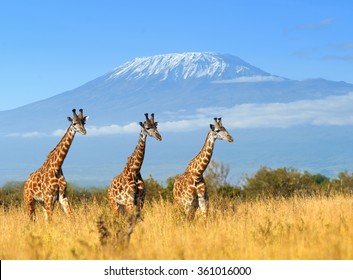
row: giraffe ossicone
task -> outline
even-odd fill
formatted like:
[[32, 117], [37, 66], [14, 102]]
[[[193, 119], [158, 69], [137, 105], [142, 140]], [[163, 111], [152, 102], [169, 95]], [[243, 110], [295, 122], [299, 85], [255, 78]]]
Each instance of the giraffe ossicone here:
[[201, 150], [189, 163], [184, 173], [176, 176], [173, 188], [173, 195], [174, 201], [181, 204], [188, 218], [193, 219], [197, 209], [199, 207], [204, 217], [207, 218], [209, 206], [207, 188], [203, 176], [203, 174], [207, 167], [211, 159], [216, 139], [217, 140], [225, 140], [232, 143], [234, 140], [223, 125], [221, 118], [214, 118], [214, 124], [210, 124], [210, 128], [203, 146]]
[[52, 214], [54, 204], [58, 199], [65, 213], [70, 216], [72, 212], [66, 194], [67, 185], [63, 173], [62, 166], [77, 131], [83, 135], [86, 134], [85, 124], [89, 116], [83, 116], [83, 110], [79, 109], [79, 114], [77, 114], [75, 109], [72, 110], [73, 116], [68, 118], [70, 125], [62, 138], [55, 148], [48, 154], [46, 159], [42, 166], [34, 172], [30, 174], [24, 186], [24, 201], [27, 213], [32, 220], [35, 220], [35, 203], [38, 202], [43, 206], [46, 221], [50, 218]]

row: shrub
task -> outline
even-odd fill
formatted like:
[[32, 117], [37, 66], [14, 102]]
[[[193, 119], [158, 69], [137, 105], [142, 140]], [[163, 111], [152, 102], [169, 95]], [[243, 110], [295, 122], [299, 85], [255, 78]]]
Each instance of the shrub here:
[[23, 188], [24, 182], [20, 181], [10, 181], [12, 182], [8, 182], [1, 188], [0, 189], [0, 205], [6, 208], [10, 206], [10, 205], [15, 206], [19, 206], [23, 201]]
[[300, 172], [293, 168], [280, 168], [274, 169], [263, 167], [256, 172], [254, 176], [245, 178], [244, 190], [246, 197], [290, 197], [294, 195], [309, 196], [327, 193], [329, 189], [330, 179], [324, 175], [318, 174], [313, 175], [308, 172]]

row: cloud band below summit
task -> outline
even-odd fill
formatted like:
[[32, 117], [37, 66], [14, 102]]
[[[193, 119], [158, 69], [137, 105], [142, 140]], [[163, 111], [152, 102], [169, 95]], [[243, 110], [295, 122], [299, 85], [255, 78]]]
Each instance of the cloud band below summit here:
[[[180, 132], [206, 129], [213, 117], [220, 116], [224, 118], [224, 122], [229, 129], [262, 128], [286, 128], [301, 125], [314, 125], [318, 126], [323, 125], [336, 126], [353, 125], [353, 92], [340, 96], [329, 96], [323, 99], [315, 100], [303, 100], [285, 103], [267, 103], [263, 104], [253, 103], [236, 105], [231, 107], [215, 107], [199, 108], [192, 114], [185, 112], [184, 116], [177, 112], [178, 120], [174, 120], [172, 112], [161, 113], [160, 118], [165, 120], [160, 122], [160, 131], [165, 132]], [[138, 123], [131, 123], [127, 124], [114, 124], [103, 126], [96, 126], [92, 125], [87, 127], [88, 132], [87, 136], [99, 136], [117, 134], [129, 134], [138, 132], [139, 128]], [[64, 133], [64, 129], [58, 129], [50, 134], [38, 132], [32, 132], [14, 133], [7, 136], [20, 137], [35, 137], [54, 136], [59, 137]]]

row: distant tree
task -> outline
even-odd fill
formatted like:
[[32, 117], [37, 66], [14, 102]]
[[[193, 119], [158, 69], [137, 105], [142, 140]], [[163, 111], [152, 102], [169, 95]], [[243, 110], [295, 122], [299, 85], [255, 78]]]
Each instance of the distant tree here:
[[175, 176], [167, 178], [166, 183], [166, 189], [167, 197], [171, 199], [172, 199], [173, 195], [173, 188], [175, 180], [175, 177], [177, 176]]
[[347, 194], [353, 194], [353, 174], [346, 171], [342, 172], [341, 171], [338, 175], [338, 178], [333, 180], [332, 183], [332, 189], [336, 192], [338, 192]]
[[241, 188], [237, 186], [235, 186], [228, 184], [226, 184], [217, 190], [217, 195], [221, 197], [224, 197], [232, 199], [232, 198], [241, 197], [243, 192]]
[[71, 182], [68, 182], [67, 193], [68, 196], [72, 204], [88, 204], [94, 201], [99, 204], [107, 203], [106, 202], [107, 192], [107, 188], [89, 187], [85, 188]]
[[309, 172], [305, 171], [304, 174], [306, 174], [312, 178], [315, 184], [320, 185], [326, 184], [330, 182], [330, 178], [319, 173], [320, 174], [310, 174]]
[[168, 189], [163, 187], [160, 183], [159, 183], [150, 175], [150, 177], [149, 178], [144, 180], [146, 187], [146, 200], [148, 201], [164, 199], [171, 199], [171, 195]]
[[211, 160], [208, 167], [205, 172], [204, 176], [205, 182], [208, 188], [209, 192], [215, 192], [223, 187], [228, 186], [229, 186], [229, 183], [227, 183], [227, 178], [229, 174], [230, 170], [230, 168], [226, 165], [224, 163], [215, 161], [216, 160]]
[[20, 181], [12, 181], [11, 182], [7, 182], [4, 186], [0, 188], [0, 205], [4, 207], [7, 207], [11, 205], [14, 206], [18, 206], [22, 204], [23, 200], [23, 190], [24, 182]]
[[206, 169], [204, 177], [206, 185], [210, 193], [214, 193], [220, 196], [225, 197], [232, 198], [240, 196], [241, 192], [241, 188], [233, 185], [227, 181], [230, 171], [230, 167], [224, 164], [225, 163], [214, 161], [216, 160], [211, 160], [211, 161], [207, 169]]
[[321, 194], [328, 190], [328, 186], [330, 182], [330, 179], [324, 175], [318, 174], [313, 175], [308, 172], [302, 173], [293, 168], [285, 168], [271, 169], [267, 167], [262, 167], [256, 172], [254, 176], [245, 178], [244, 190], [247, 197], [289, 197], [295, 195], [299, 195], [303, 196]]

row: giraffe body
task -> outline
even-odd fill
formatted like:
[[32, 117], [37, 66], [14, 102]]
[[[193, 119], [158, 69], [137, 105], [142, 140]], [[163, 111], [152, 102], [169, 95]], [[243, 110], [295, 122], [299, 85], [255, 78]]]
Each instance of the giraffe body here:
[[190, 219], [194, 218], [195, 212], [199, 207], [204, 217], [207, 217], [209, 206], [207, 188], [203, 176], [203, 174], [207, 167], [211, 159], [215, 142], [217, 139], [230, 141], [231, 142], [235, 141], [223, 126], [220, 118], [215, 118], [215, 124], [210, 126], [211, 129], [207, 135], [206, 139], [202, 148], [198, 155], [195, 156], [189, 163], [184, 173], [176, 176], [173, 188], [173, 194], [174, 200], [182, 206], [186, 214]]
[[84, 127], [85, 123], [88, 117], [82, 117], [82, 108], [79, 115], [77, 115], [75, 110], [73, 110], [74, 119], [68, 118], [71, 123], [69, 127], [59, 143], [57, 145], [48, 155], [46, 160], [41, 167], [34, 172], [30, 174], [24, 186], [24, 200], [27, 213], [32, 220], [35, 220], [35, 203], [38, 202], [43, 206], [46, 221], [50, 218], [52, 214], [54, 204], [58, 199], [67, 215], [71, 215], [71, 209], [66, 194], [66, 189], [67, 185], [62, 170], [62, 166], [77, 131], [84, 135], [87, 133]]
[[140, 217], [142, 208], [143, 208], [146, 192], [145, 185], [140, 172], [144, 159], [147, 135], [153, 137], [160, 141], [162, 139], [157, 129], [158, 122], [154, 122], [154, 114], [151, 114], [151, 118], [149, 119], [147, 114], [145, 114], [146, 120], [144, 123], [140, 122], [141, 130], [138, 143], [133, 153], [128, 159], [123, 171], [113, 179], [108, 189], [108, 198], [113, 212], [117, 214], [125, 210], [129, 216], [135, 216], [138, 220]]
[[[134, 166], [134, 161], [132, 156], [130, 156], [127, 161], [126, 165], [121, 173], [115, 177], [114, 177], [108, 190], [108, 196], [112, 209], [114, 213], [122, 213], [126, 210], [129, 214], [133, 213], [133, 212], [136, 207], [136, 216], [139, 217], [140, 216], [140, 212], [143, 206], [146, 192], [144, 182], [140, 173], [140, 168]], [[135, 150], [136, 151], [140, 146], [140, 141]], [[143, 161], [138, 161], [141, 162], [141, 166]], [[142, 141], [145, 143], [145, 140]]]

